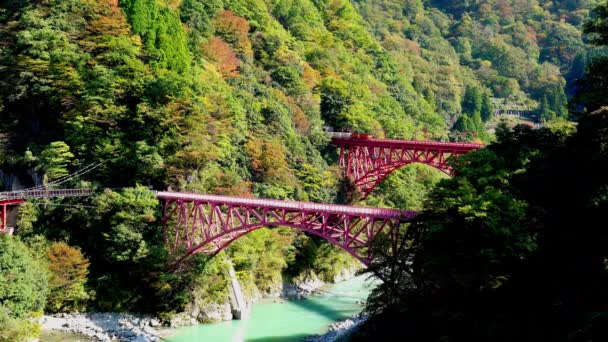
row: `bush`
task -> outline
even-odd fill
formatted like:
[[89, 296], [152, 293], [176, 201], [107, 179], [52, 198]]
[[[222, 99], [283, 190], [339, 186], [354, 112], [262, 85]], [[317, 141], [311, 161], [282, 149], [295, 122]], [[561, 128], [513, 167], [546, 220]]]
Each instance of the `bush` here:
[[36, 324], [25, 320], [35, 312], [39, 312], [43, 309], [47, 293], [47, 281], [44, 268], [33, 258], [25, 245], [16, 237], [0, 234], [0, 341], [16, 341], [25, 340], [29, 337], [33, 337], [37, 332]]
[[37, 336], [40, 332], [40, 325], [36, 322], [25, 319], [24, 320], [20, 319], [11, 318], [8, 309], [1, 305], [0, 306], [0, 342], [9, 342], [26, 341], [30, 338]]

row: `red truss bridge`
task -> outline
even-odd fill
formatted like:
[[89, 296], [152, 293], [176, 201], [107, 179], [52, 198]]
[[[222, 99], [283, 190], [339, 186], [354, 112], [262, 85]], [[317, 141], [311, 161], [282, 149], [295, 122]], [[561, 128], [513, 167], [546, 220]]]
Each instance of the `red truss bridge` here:
[[398, 230], [401, 224], [408, 221], [415, 216], [417, 212], [389, 209], [382, 209], [330, 204], [209, 195], [157, 191], [157, 197], [165, 201], [163, 221], [167, 246], [174, 255], [181, 255], [176, 264], [196, 253], [214, 254], [224, 249], [233, 241], [250, 232], [263, 227], [286, 226], [302, 230], [321, 237], [344, 250], [367, 266], [374, 257], [372, 242], [380, 236], [384, 236], [396, 243]]
[[[386, 238], [396, 246], [400, 226], [414, 217], [417, 212], [410, 211], [330, 204], [249, 198], [162, 191], [157, 191], [157, 198], [164, 201], [164, 213], [162, 221], [167, 247], [176, 259], [175, 267], [194, 253], [214, 254], [224, 249], [237, 239], [250, 232], [264, 227], [285, 226], [302, 230], [321, 237], [346, 251], [367, 266], [374, 257], [372, 242], [382, 236]], [[0, 192], [1, 233], [12, 233], [12, 229], [7, 226], [7, 208], [18, 205], [29, 199], [65, 197], [84, 197], [93, 195], [91, 189], [64, 189], [52, 190], [38, 189], [20, 191]]]
[[473, 144], [426, 141], [414, 141], [373, 138], [367, 134], [349, 133], [332, 133], [332, 143], [340, 147], [339, 164], [343, 171], [345, 176], [353, 182], [358, 191], [366, 198], [378, 184], [394, 171], [406, 165], [413, 163], [422, 163], [438, 169], [451, 176], [452, 171], [447, 161], [449, 157], [461, 155], [484, 147], [480, 144]]

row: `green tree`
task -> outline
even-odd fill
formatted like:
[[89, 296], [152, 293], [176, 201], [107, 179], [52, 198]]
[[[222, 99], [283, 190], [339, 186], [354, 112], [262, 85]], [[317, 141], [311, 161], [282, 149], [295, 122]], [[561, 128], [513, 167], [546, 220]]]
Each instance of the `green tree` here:
[[494, 114], [493, 106], [490, 99], [490, 95], [486, 92], [485, 91], [482, 97], [481, 112], [481, 119], [485, 122], [489, 121], [493, 116]]
[[321, 100], [320, 107], [322, 118], [336, 129], [343, 128], [349, 128], [346, 120], [343, 115], [343, 113], [348, 106], [352, 104], [351, 94], [350, 93], [348, 83], [342, 80], [335, 78], [325, 78], [320, 86]]
[[25, 342], [37, 337], [41, 330], [40, 324], [34, 321], [27, 319], [18, 319], [11, 317], [9, 310], [5, 307], [0, 305], [0, 342]]
[[38, 169], [44, 172], [47, 180], [50, 181], [69, 175], [68, 165], [71, 163], [71, 159], [75, 156], [70, 151], [70, 147], [65, 142], [57, 141], [50, 144], [40, 154]]
[[47, 294], [48, 284], [46, 279], [44, 267], [36, 263], [25, 245], [16, 237], [5, 235], [0, 235], [0, 301], [1, 305], [8, 310], [10, 317], [19, 318], [23, 318], [32, 313], [43, 309]]
[[[608, 54], [605, 50], [601, 50], [591, 57], [584, 77], [579, 83], [579, 90], [577, 96], [577, 100], [587, 107], [590, 112], [598, 109], [603, 106], [608, 105]], [[606, 48], [608, 45], [608, 36], [607, 32], [608, 22], [608, 3], [604, 1], [598, 4], [593, 11], [594, 15], [585, 25], [585, 32], [593, 44]]]
[[32, 256], [30, 252], [18, 237], [0, 234], [0, 341], [23, 341], [36, 336], [39, 330], [38, 324], [29, 322], [28, 318], [37, 312], [41, 312], [45, 304], [47, 293], [47, 281], [44, 266], [39, 264]]
[[478, 87], [467, 87], [465, 94], [462, 101], [462, 110], [467, 113], [471, 115], [477, 113], [481, 113], [482, 109], [483, 101], [483, 95]]
[[550, 108], [549, 102], [547, 98], [547, 95], [544, 95], [539, 108], [540, 116], [541, 120], [548, 121], [556, 117], [556, 114]]
[[95, 204], [99, 208], [97, 214], [104, 232], [100, 232], [106, 245], [106, 257], [115, 262], [137, 262], [149, 256], [153, 247], [149, 245], [148, 238], [152, 236], [159, 236], [156, 232], [158, 228], [153, 224], [156, 220], [158, 201], [155, 195], [146, 188], [140, 186], [135, 188], [127, 189], [120, 193], [107, 190], [95, 199]]
[[[531, 129], [520, 125], [511, 132], [502, 127], [497, 131], [497, 142], [483, 149], [454, 160], [456, 176], [443, 182], [432, 192], [423, 212], [402, 235], [396, 255], [386, 254], [369, 268], [386, 280], [370, 297], [369, 309], [375, 313], [363, 334], [390, 334], [391, 327], [408, 328], [408, 332], [418, 340], [466, 340], [478, 338], [489, 341], [522, 340], [595, 340], [606, 336], [605, 314], [596, 314], [596, 307], [608, 304], [608, 297], [602, 289], [608, 284], [608, 271], [605, 266], [607, 234], [597, 219], [608, 208], [606, 171], [608, 166], [608, 151], [605, 147], [608, 136], [608, 110], [601, 110], [587, 115], [580, 120], [576, 134], [568, 130]], [[527, 314], [519, 315], [523, 307]], [[565, 256], [564, 250], [572, 251]]]

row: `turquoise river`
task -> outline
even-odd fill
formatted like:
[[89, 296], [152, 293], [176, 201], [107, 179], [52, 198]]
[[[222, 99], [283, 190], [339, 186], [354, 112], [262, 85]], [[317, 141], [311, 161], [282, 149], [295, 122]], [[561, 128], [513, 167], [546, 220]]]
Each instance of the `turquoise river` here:
[[312, 296], [306, 299], [285, 301], [278, 299], [267, 299], [253, 305], [250, 318], [246, 320], [224, 322], [213, 324], [205, 324], [178, 330], [166, 340], [173, 342], [209, 341], [214, 342], [264, 342], [297, 341], [309, 336], [324, 333], [330, 324], [347, 318], [361, 311], [363, 307], [360, 303], [366, 299], [372, 287], [372, 283], [363, 276], [359, 276], [350, 280], [325, 287], [323, 294]]

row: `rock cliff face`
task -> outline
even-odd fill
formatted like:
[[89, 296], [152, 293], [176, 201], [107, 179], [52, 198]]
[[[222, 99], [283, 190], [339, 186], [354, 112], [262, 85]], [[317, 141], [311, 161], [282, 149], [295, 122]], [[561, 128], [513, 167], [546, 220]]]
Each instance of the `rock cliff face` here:
[[201, 323], [210, 323], [230, 320], [235, 319], [244, 319], [248, 317], [252, 303], [254, 299], [246, 297], [239, 282], [231, 261], [227, 260], [226, 264], [228, 269], [227, 273], [228, 283], [228, 295], [225, 301], [220, 303], [207, 301], [203, 298], [195, 297], [192, 302], [188, 304], [183, 312], [173, 315], [169, 323], [173, 327], [193, 325]]
[[249, 316], [250, 312], [251, 304], [246, 300], [240, 284], [236, 276], [235, 271], [231, 262], [228, 262], [229, 266], [229, 274], [230, 280], [228, 284], [229, 295], [231, 311], [233, 318], [238, 320], [245, 319]]
[[219, 304], [217, 303], [209, 303], [201, 304], [196, 300], [188, 304], [183, 312], [173, 315], [168, 323], [172, 327], [177, 327], [193, 325], [201, 323], [209, 323], [229, 320], [233, 319], [232, 311], [228, 302]]
[[[173, 316], [169, 322], [170, 326], [175, 327], [217, 322], [235, 319], [245, 319], [249, 316], [252, 304], [256, 302], [263, 297], [281, 297], [287, 299], [302, 299], [312, 294], [326, 284], [319, 276], [312, 271], [308, 271], [291, 280], [291, 282], [285, 281], [276, 285], [271, 291], [253, 296], [248, 296], [243, 292], [242, 287], [237, 278], [231, 262], [227, 260], [228, 268], [228, 296], [223, 303], [208, 302], [201, 298], [195, 298], [191, 303], [187, 305], [184, 311]], [[339, 271], [334, 278], [329, 281], [334, 283], [350, 279], [355, 276], [358, 268], [346, 268]]]

